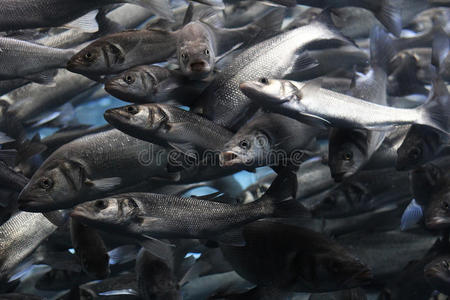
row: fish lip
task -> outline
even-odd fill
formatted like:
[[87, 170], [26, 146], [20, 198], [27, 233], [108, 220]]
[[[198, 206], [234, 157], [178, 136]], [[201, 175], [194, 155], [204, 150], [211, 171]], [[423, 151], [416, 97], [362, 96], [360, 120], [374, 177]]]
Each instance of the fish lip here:
[[[210, 68], [209, 64], [207, 61], [203, 60], [197, 60], [193, 62], [190, 62], [189, 64], [189, 68], [191, 72], [198, 73], [203, 73], [208, 72], [209, 74]], [[198, 67], [200, 68], [197, 68]]]
[[438, 275], [442, 272], [437, 268], [439, 267], [429, 267], [431, 268], [426, 268], [426, 270], [424, 270], [424, 276], [427, 277], [435, 277], [433, 276]]
[[426, 226], [431, 229], [440, 229], [447, 228], [450, 224], [450, 222], [446, 219], [448, 218], [438, 217], [434, 217], [426, 221]]
[[251, 98], [255, 98], [258, 93], [259, 90], [262, 86], [262, 84], [258, 82], [254, 81], [243, 81], [245, 82], [241, 82], [239, 85], [240, 90], [248, 97]]
[[221, 165], [227, 167], [242, 163], [243, 162], [242, 160], [236, 152], [232, 151], [225, 151], [220, 154], [220, 159]]
[[113, 125], [120, 124], [124, 122], [128, 122], [130, 119], [129, 115], [127, 114], [123, 114], [121, 110], [111, 109], [109, 109], [104, 112], [104, 117], [107, 122]]
[[85, 217], [88, 212], [88, 210], [82, 206], [76, 206], [72, 211], [70, 214], [71, 217], [80, 219], [84, 219], [87, 217]]

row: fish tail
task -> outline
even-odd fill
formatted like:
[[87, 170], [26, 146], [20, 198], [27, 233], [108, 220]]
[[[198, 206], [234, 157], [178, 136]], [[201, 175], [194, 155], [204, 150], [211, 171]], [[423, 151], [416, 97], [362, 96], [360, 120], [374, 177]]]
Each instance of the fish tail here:
[[298, 201], [294, 199], [290, 199], [283, 201], [274, 203], [273, 217], [284, 218], [293, 218], [310, 217], [311, 215], [310, 211], [302, 204]]
[[381, 3], [379, 8], [373, 12], [376, 17], [386, 28], [388, 30], [396, 36], [399, 37], [402, 29], [401, 16], [400, 12], [402, 0], [380, 0]]
[[423, 215], [423, 211], [422, 207], [418, 204], [416, 203], [415, 199], [412, 199], [412, 200], [403, 213], [401, 219], [401, 223], [400, 227], [402, 231], [406, 230], [412, 227], [416, 224], [422, 219]]
[[378, 26], [375, 26], [372, 30], [370, 34], [370, 61], [372, 66], [375, 67], [375, 66], [380, 67], [387, 74], [390, 63], [396, 54], [397, 52], [395, 47], [393, 43], [393, 40], [385, 30]]
[[[447, 89], [446, 85], [440, 77], [435, 74], [432, 82], [432, 89], [429, 96], [427, 101], [422, 105], [417, 108], [420, 116], [417, 123], [420, 124], [429, 126], [439, 130], [448, 134], [450, 134], [450, 95]], [[430, 66], [430, 68], [434, 71], [434, 67]]]
[[168, 0], [119, 0], [116, 2], [125, 2], [141, 6], [150, 10], [161, 17], [174, 22], [174, 18], [172, 10], [170, 4]]

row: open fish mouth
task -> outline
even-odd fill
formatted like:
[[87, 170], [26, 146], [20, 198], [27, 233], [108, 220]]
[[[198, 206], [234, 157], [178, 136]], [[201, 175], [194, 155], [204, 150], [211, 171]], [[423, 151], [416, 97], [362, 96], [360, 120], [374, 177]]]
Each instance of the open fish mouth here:
[[238, 154], [232, 151], [224, 151], [226, 152], [222, 152], [220, 156], [220, 162], [222, 166], [226, 166], [226, 167], [244, 163], [243, 162], [243, 161], [239, 156]]

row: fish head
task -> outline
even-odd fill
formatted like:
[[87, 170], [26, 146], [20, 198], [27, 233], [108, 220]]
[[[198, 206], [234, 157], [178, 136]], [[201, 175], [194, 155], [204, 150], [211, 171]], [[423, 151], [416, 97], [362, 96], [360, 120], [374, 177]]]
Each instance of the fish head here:
[[139, 212], [139, 207], [136, 201], [130, 196], [123, 194], [86, 202], [76, 206], [71, 213], [71, 217], [77, 219], [81, 222], [87, 225], [102, 229], [121, 228], [125, 228], [129, 225], [135, 223], [135, 220]]
[[293, 100], [301, 100], [297, 97], [299, 93], [299, 87], [297, 85], [302, 85], [302, 83], [297, 83], [295, 85], [291, 82], [287, 80], [283, 80], [269, 79], [264, 77], [256, 81], [246, 81], [241, 83], [239, 87], [244, 94], [251, 99], [257, 101], [261, 105], [270, 105], [268, 106], [278, 105]]
[[98, 41], [89, 45], [81, 50], [72, 57], [67, 64], [67, 69], [72, 72], [87, 75], [99, 75], [110, 74], [115, 71], [114, 66], [122, 64], [125, 61], [123, 51], [120, 47], [105, 41]]
[[429, 201], [428, 207], [426, 207], [425, 216], [425, 224], [427, 228], [434, 229], [446, 229], [450, 227], [450, 189], [448, 183], [448, 185], [438, 192], [432, 195]]
[[126, 132], [138, 130], [144, 130], [148, 133], [150, 131], [165, 130], [167, 126], [168, 117], [158, 104], [136, 104], [107, 110], [104, 114], [104, 117], [106, 121], [115, 127]]
[[152, 74], [136, 69], [132, 69], [122, 73], [119, 75], [112, 78], [105, 83], [105, 90], [112, 95], [122, 99], [128, 100], [134, 102], [138, 101], [142, 99], [150, 100], [152, 95], [156, 94], [157, 82], [156, 78]]
[[450, 258], [447, 254], [436, 258], [429, 263], [424, 267], [424, 277], [430, 284], [433, 288], [441, 291], [447, 293], [450, 289]]
[[330, 289], [345, 289], [362, 286], [370, 283], [373, 278], [373, 274], [369, 268], [357, 258], [351, 255], [342, 249], [336, 249], [316, 255], [317, 262], [316, 279], [321, 280], [321, 284]]
[[236, 133], [230, 141], [225, 144], [220, 156], [221, 164], [225, 166], [243, 165], [248, 166], [257, 166], [266, 165], [268, 161], [271, 150], [271, 140], [268, 134], [261, 130], [251, 130], [250, 132], [242, 133]]
[[78, 201], [83, 184], [84, 172], [82, 166], [76, 162], [68, 160], [58, 160], [45, 163], [35, 173], [19, 195], [19, 209], [32, 212], [45, 212], [63, 208], [70, 208]]
[[439, 143], [439, 134], [433, 129], [424, 128], [424, 126], [418, 125], [413, 125], [408, 132], [402, 144], [397, 151], [396, 169], [401, 171], [410, 170], [429, 161], [435, 157], [435, 148], [437, 148]]
[[215, 59], [215, 55], [214, 50], [209, 43], [205, 42], [193, 41], [185, 42], [185, 43], [177, 48], [177, 55], [181, 71], [184, 75], [192, 79], [203, 79], [209, 76], [214, 69]]
[[360, 169], [365, 161], [365, 156], [362, 150], [356, 144], [352, 142], [348, 142], [340, 143], [334, 147], [331, 144], [331, 139], [329, 148], [330, 147], [328, 163], [332, 177], [334, 178], [336, 182], [340, 182], [345, 179], [349, 177], [355, 173]]

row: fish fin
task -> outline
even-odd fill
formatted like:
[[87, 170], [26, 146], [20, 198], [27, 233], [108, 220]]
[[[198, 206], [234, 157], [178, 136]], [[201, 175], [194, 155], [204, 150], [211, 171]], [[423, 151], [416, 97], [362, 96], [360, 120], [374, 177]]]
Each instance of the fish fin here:
[[174, 21], [174, 17], [170, 4], [168, 0], [126, 0], [126, 2], [137, 5], [141, 6], [150, 10], [159, 16], [163, 18], [167, 19], [171, 21]]
[[185, 25], [189, 23], [193, 20], [194, 10], [194, 6], [192, 2], [190, 2], [187, 9], [185, 14], [184, 17], [182, 25], [184, 26]]
[[57, 226], [62, 226], [66, 224], [70, 217], [70, 210], [56, 210], [52, 211], [44, 213], [43, 214], [50, 222]]
[[388, 73], [389, 67], [390, 64], [397, 52], [394, 46], [393, 41], [388, 34], [380, 26], [376, 26], [371, 30], [370, 37], [370, 62], [372, 66], [378, 66], [383, 69], [385, 73]]
[[400, 228], [402, 231], [406, 230], [410, 228], [416, 224], [422, 219], [423, 215], [423, 211], [422, 207], [418, 204], [417, 204], [415, 199], [412, 199], [408, 206], [406, 208], [402, 215]]
[[435, 37], [432, 44], [432, 64], [439, 70], [440, 67], [447, 56], [448, 56], [450, 47], [449, 40], [448, 36], [443, 32], [439, 31], [435, 36]]
[[120, 177], [113, 177], [109, 178], [104, 178], [91, 181], [92, 180], [86, 179], [85, 184], [86, 184], [92, 187], [97, 190], [102, 191], [108, 191], [117, 186], [121, 184], [121, 180], [122, 181]]
[[[192, 158], [197, 158], [197, 152], [194, 145], [191, 143], [180, 143], [168, 142], [168, 144], [176, 150], [185, 155]], [[185, 125], [179, 124], [175, 125], [178, 126], [183, 126]]]
[[311, 212], [302, 204], [298, 201], [294, 199], [289, 199], [291, 200], [285, 200], [280, 202], [276, 202], [274, 205], [274, 210], [273, 215], [274, 217], [283, 218], [294, 218], [311, 217]]
[[285, 75], [287, 76], [288, 74], [290, 75], [310, 69], [315, 67], [319, 65], [319, 64], [318, 60], [314, 58], [309, 55], [308, 51], [304, 51], [295, 58], [295, 62], [289, 70]]
[[[220, 62], [220, 61], [232, 53], [243, 45], [243, 43], [238, 43], [240, 44], [237, 44], [227, 51], [218, 56], [216, 56], [216, 63]], [[219, 70], [218, 70], [219, 72], [221, 71]]]
[[200, 275], [209, 265], [207, 262], [201, 261], [197, 261], [192, 265], [182, 277], [179, 281], [179, 285], [182, 286], [196, 278], [198, 278]]
[[[429, 96], [426, 102], [422, 105], [416, 108], [420, 116], [417, 122], [419, 124], [426, 125], [432, 127], [441, 131], [447, 134], [450, 134], [450, 96], [445, 83], [438, 75], [434, 74], [432, 80], [432, 91]], [[433, 66], [430, 66], [430, 69], [435, 73]]]
[[167, 262], [170, 262], [172, 258], [171, 259], [172, 253], [171, 248], [175, 247], [175, 245], [165, 242], [147, 235], [141, 235], [146, 239], [139, 240], [139, 244], [146, 250], [150, 252], [150, 253]]
[[4, 149], [0, 150], [0, 160], [4, 162], [8, 165], [14, 167], [16, 162], [17, 154], [18, 153], [16, 149]]
[[0, 145], [8, 143], [15, 141], [16, 140], [10, 137], [5, 133], [4, 132], [0, 132]]
[[311, 46], [321, 47], [322, 43], [326, 43], [326, 47], [331, 47], [330, 42], [336, 42], [336, 46], [346, 44], [350, 44], [358, 48], [357, 44], [351, 39], [343, 35], [336, 27], [331, 17], [331, 13], [330, 8], [326, 8], [312, 21], [319, 26], [327, 26], [325, 27], [335, 35], [329, 39], [323, 40], [319, 40], [315, 42], [312, 42], [308, 48]]
[[137, 253], [139, 249], [136, 245], [123, 245], [108, 251], [109, 259], [109, 263], [110, 265], [117, 264], [122, 264], [136, 259]]
[[290, 197], [295, 198], [297, 193], [298, 183], [296, 173], [288, 169], [282, 169], [278, 172], [278, 175], [271, 184], [267, 191], [265, 192], [264, 196], [268, 196], [276, 198], [280, 201], [290, 198]]
[[399, 37], [402, 29], [401, 12], [402, 0], [380, 0], [380, 7], [377, 11], [373, 11], [375, 16], [386, 28], [388, 30], [392, 33], [397, 37]]
[[281, 29], [282, 25], [285, 15], [285, 8], [274, 8], [254, 22], [253, 26], [254, 25], [261, 28], [261, 32], [258, 38], [268, 38], [279, 32]]
[[230, 230], [224, 233], [217, 237], [217, 242], [222, 243], [220, 244], [235, 246], [241, 246], [239, 247], [245, 246], [246, 243], [244, 238], [242, 234], [242, 230], [239, 228], [240, 229], [236, 229]]
[[208, 194], [200, 196], [197, 196], [193, 195], [190, 197], [195, 198], [201, 200], [211, 200], [217, 197], [218, 196], [223, 194], [224, 193], [217, 191], [219, 192], [215, 192]]
[[24, 78], [39, 84], [50, 86], [55, 86], [56, 84], [54, 81], [54, 77], [55, 77], [57, 73], [57, 69], [52, 69], [54, 70], [48, 70], [38, 73], [25, 75]]
[[97, 10], [93, 10], [71, 22], [64, 25], [64, 27], [71, 28], [80, 29], [86, 32], [91, 33], [98, 32], [99, 28], [96, 17], [99, 12], [99, 10], [95, 9]]

